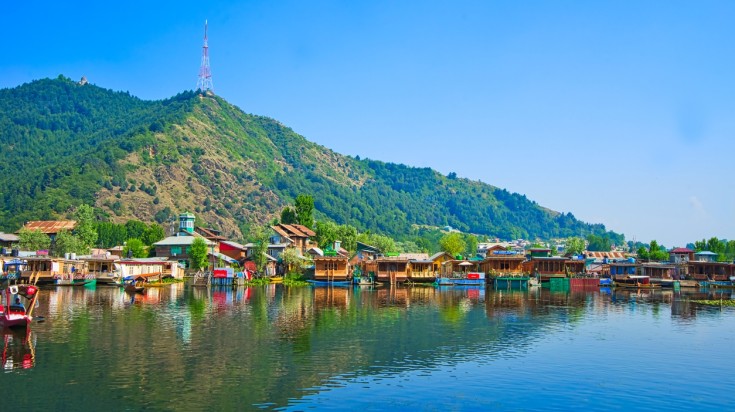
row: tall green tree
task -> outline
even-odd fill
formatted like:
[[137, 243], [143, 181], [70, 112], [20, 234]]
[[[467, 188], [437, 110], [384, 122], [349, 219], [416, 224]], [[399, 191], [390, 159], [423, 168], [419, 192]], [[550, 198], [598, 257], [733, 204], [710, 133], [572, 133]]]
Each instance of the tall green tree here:
[[453, 232], [447, 234], [441, 238], [439, 242], [442, 251], [446, 252], [454, 256], [458, 255], [464, 252], [467, 246], [467, 245], [461, 233], [457, 232]]
[[127, 240], [122, 252], [124, 257], [131, 256], [135, 258], [143, 258], [148, 256], [148, 250], [146, 246], [142, 240], [135, 238]]
[[207, 245], [204, 239], [200, 237], [196, 237], [193, 241], [189, 250], [188, 254], [192, 269], [197, 270], [207, 268], [208, 264], [207, 253], [208, 255], [208, 250]]
[[146, 229], [143, 234], [142, 240], [144, 244], [149, 246], [156, 242], [157, 242], [165, 238], [165, 232], [163, 228], [159, 225], [155, 223], [151, 223]]
[[74, 231], [75, 235], [86, 250], [95, 246], [97, 242], [98, 236], [96, 228], [96, 222], [94, 214], [94, 209], [90, 206], [86, 204], [81, 204], [75, 212], [74, 217], [77, 222]]
[[583, 238], [577, 237], [571, 237], [566, 239], [565, 244], [565, 250], [567, 254], [574, 255], [578, 255], [582, 254], [585, 250], [585, 242]]
[[79, 237], [66, 230], [62, 230], [57, 233], [54, 241], [53, 252], [53, 256], [63, 256], [67, 253], [85, 254], [89, 253], [89, 249]]
[[51, 240], [49, 236], [38, 230], [30, 230], [23, 228], [18, 232], [19, 242], [17, 246], [19, 249], [28, 251], [47, 250], [51, 244]]
[[281, 260], [286, 267], [287, 273], [295, 273], [302, 274], [302, 264], [304, 261], [303, 257], [300, 255], [296, 248], [287, 248], [280, 256]]
[[268, 259], [266, 255], [268, 250], [270, 228], [262, 226], [254, 226], [251, 228], [250, 241], [255, 245], [253, 249], [252, 256], [253, 262], [255, 263], [258, 274], [262, 277], [265, 272], [265, 270]]
[[471, 257], [475, 256], [477, 253], [478, 244], [478, 240], [476, 236], [472, 234], [464, 234], [465, 245], [466, 244], [464, 252], [465, 255]]
[[284, 224], [291, 224], [298, 223], [297, 218], [296, 210], [292, 207], [288, 206], [283, 209], [281, 213], [280, 222]]
[[592, 251], [611, 251], [611, 243], [610, 239], [596, 235], [592, 234], [587, 236], [587, 241], [588, 243], [587, 250]]
[[298, 223], [307, 227], [311, 229], [314, 225], [314, 219], [313, 215], [314, 209], [314, 200], [312, 196], [302, 194], [297, 196], [295, 200], [295, 204], [296, 216]]

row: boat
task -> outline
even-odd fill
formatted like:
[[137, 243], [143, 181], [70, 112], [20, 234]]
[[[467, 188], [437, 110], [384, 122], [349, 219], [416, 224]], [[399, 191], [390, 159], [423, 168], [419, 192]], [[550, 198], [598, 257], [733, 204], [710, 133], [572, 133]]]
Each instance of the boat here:
[[2, 299], [0, 307], [0, 327], [7, 328], [27, 328], [32, 319], [31, 314], [26, 310], [26, 306], [22, 302], [20, 297], [31, 300], [30, 309], [35, 304], [38, 288], [33, 285], [9, 285], [2, 293]]
[[521, 276], [499, 276], [492, 279], [493, 286], [497, 289], [504, 289], [525, 288], [531, 286], [540, 286], [537, 277]]
[[124, 287], [125, 292], [127, 292], [133, 294], [138, 293], [136, 294], [141, 294], [145, 293], [145, 288], [142, 286], [140, 286], [133, 282], [129, 283], [127, 283]]
[[56, 278], [55, 283], [58, 286], [85, 286], [90, 287], [96, 285], [97, 281], [96, 277], [93, 275], [88, 275], [82, 278], [74, 278], [74, 274], [63, 274]]
[[462, 286], [483, 286], [486, 284], [485, 273], [481, 272], [472, 272], [464, 274], [455, 274], [450, 277], [438, 277], [436, 280], [435, 285], [440, 286], [447, 286], [451, 285]]
[[309, 283], [314, 286], [348, 286], [352, 285], [352, 280], [338, 281], [329, 281], [313, 280], [309, 279], [311, 280], [305, 280]]
[[708, 281], [704, 282], [700, 282], [701, 285], [705, 287], [714, 288], [735, 288], [735, 282], [731, 281]]
[[373, 280], [375, 279], [371, 276], [358, 276], [353, 278], [353, 281], [355, 285], [365, 286], [366, 285], [374, 285], [377, 283]]
[[270, 283], [275, 284], [283, 283], [283, 276], [273, 276], [269, 278]]
[[658, 285], [662, 287], [663, 288], [676, 288], [680, 286], [679, 281], [677, 280], [672, 279], [656, 278], [652, 278], [651, 280], [651, 284]]
[[613, 278], [613, 282], [615, 287], [627, 288], [656, 288], [661, 286], [656, 284], [651, 283], [650, 277], [643, 275], [618, 275]]

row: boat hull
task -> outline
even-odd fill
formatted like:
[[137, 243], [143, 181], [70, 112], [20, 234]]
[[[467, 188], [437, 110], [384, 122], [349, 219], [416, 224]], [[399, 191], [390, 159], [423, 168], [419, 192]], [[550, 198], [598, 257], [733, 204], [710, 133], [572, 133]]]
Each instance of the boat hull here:
[[329, 281], [311, 280], [307, 280], [307, 282], [311, 284], [313, 286], [348, 286], [352, 285], [352, 281]]

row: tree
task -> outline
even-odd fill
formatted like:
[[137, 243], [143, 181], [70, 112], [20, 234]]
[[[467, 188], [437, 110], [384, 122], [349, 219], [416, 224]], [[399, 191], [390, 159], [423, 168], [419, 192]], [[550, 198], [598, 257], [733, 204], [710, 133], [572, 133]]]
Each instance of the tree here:
[[18, 232], [19, 242], [16, 246], [22, 250], [34, 251], [41, 250], [46, 250], [50, 247], [51, 241], [49, 236], [38, 230], [30, 230], [23, 228]]
[[611, 240], [603, 237], [592, 234], [587, 236], [587, 241], [588, 243], [587, 250], [592, 251], [611, 251]]
[[142, 240], [144, 244], [149, 246], [156, 242], [157, 242], [165, 238], [165, 232], [163, 228], [159, 225], [155, 223], [151, 223], [146, 229], [143, 234]]
[[392, 253], [398, 251], [395, 241], [391, 238], [387, 236], [377, 234], [369, 233], [360, 233], [355, 240], [373, 246], [377, 248], [383, 253]]
[[649, 254], [648, 250], [643, 246], [641, 246], [637, 251], [637, 253], [638, 259], [645, 260], [649, 260], [650, 257]]
[[312, 196], [302, 194], [297, 196], [295, 203], [296, 216], [298, 223], [312, 229], [314, 223], [313, 213], [314, 209], [314, 200]]
[[98, 237], [98, 233], [96, 229], [96, 224], [94, 214], [94, 209], [90, 206], [86, 204], [82, 204], [77, 209], [74, 215], [77, 222], [74, 231], [76, 236], [85, 249], [88, 249], [96, 245]]
[[650, 244], [649, 251], [649, 259], [656, 261], [665, 261], [669, 259], [669, 254], [664, 246], [659, 246], [656, 240], [652, 240]]
[[468, 256], [474, 256], [477, 254], [478, 240], [476, 236], [471, 234], [465, 234], [464, 239], [466, 244], [465, 253]]
[[208, 261], [207, 257], [208, 251], [207, 245], [204, 239], [200, 237], [196, 237], [193, 241], [189, 250], [188, 254], [191, 265], [191, 267], [195, 270], [206, 268], [208, 265]]
[[56, 235], [54, 243], [53, 254], [55, 256], [63, 256], [67, 253], [85, 254], [89, 252], [89, 248], [83, 243], [79, 237], [72, 234], [67, 230], [61, 230]]
[[567, 254], [574, 255], [578, 255], [582, 254], [585, 250], [585, 242], [583, 238], [577, 237], [571, 237], [566, 240], [565, 245], [565, 249]]
[[268, 259], [267, 255], [269, 240], [269, 228], [261, 226], [254, 226], [251, 230], [251, 241], [255, 246], [252, 253], [252, 258], [257, 270], [260, 275], [264, 274]]
[[287, 248], [280, 256], [281, 259], [286, 268], [286, 273], [291, 273], [296, 272], [301, 274], [303, 258], [299, 253], [297, 249], [293, 248]]
[[453, 256], [455, 256], [465, 251], [466, 247], [466, 243], [461, 233], [456, 232], [452, 232], [442, 237], [439, 242], [442, 251], [446, 252]]
[[148, 251], [143, 241], [136, 238], [128, 239], [122, 252], [124, 257], [131, 256], [137, 258], [143, 258], [148, 256]]
[[292, 224], [297, 223], [297, 218], [296, 211], [293, 207], [287, 206], [282, 210], [280, 219], [281, 223], [286, 224]]

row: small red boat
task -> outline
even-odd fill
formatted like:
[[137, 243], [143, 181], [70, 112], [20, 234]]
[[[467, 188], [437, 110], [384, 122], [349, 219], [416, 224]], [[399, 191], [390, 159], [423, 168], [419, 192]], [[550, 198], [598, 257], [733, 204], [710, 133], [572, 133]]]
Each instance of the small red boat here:
[[31, 285], [11, 285], [2, 291], [2, 299], [0, 299], [0, 327], [7, 328], [27, 328], [32, 319], [31, 315], [27, 312], [26, 307], [22, 302], [20, 298], [30, 299], [33, 304], [35, 301], [35, 296], [38, 291], [38, 287]]

